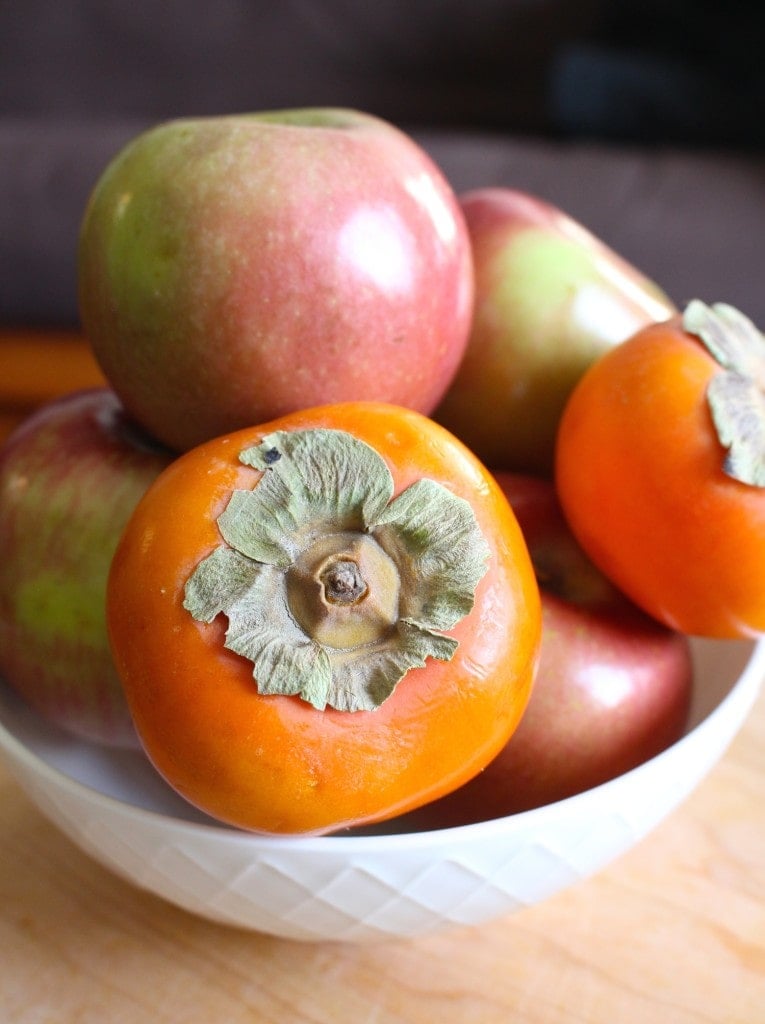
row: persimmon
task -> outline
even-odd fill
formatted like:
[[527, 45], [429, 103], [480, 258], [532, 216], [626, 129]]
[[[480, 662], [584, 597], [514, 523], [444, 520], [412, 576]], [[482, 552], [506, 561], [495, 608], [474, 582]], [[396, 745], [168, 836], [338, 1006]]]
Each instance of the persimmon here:
[[139, 737], [158, 772], [187, 800], [225, 823], [262, 833], [317, 834], [392, 817], [453, 790], [482, 769], [503, 747], [525, 710], [537, 662], [541, 628], [540, 596], [525, 541], [504, 494], [477, 458], [447, 431], [419, 413], [391, 405], [355, 402], [306, 410], [207, 442], [178, 458], [153, 484], [132, 516], [113, 561], [106, 610], [113, 651]]
[[556, 480], [560, 501], [574, 533], [592, 560], [639, 606], [665, 624], [683, 633], [722, 638], [750, 637], [765, 633], [765, 339], [746, 316], [724, 303], [710, 307], [695, 299], [681, 315], [641, 330], [597, 361], [580, 381], [566, 406], [557, 439]]

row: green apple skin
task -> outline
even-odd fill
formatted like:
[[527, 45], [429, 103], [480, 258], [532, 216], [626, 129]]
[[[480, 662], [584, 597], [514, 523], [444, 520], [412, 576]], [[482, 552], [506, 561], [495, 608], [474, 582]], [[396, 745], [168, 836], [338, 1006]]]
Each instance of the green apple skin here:
[[45, 718], [75, 736], [114, 747], [138, 747], [137, 736], [111, 656], [105, 620], [106, 583], [113, 553], [130, 514], [147, 488], [174, 457], [132, 424], [112, 390], [100, 387], [52, 401], [30, 415], [6, 440], [0, 450], [0, 679], [16, 691]]
[[109, 164], [94, 188], [81, 224], [78, 264], [81, 322], [104, 372], [130, 413], [154, 436], [176, 450], [184, 450], [210, 438], [302, 408], [348, 400], [381, 400], [430, 414], [444, 394], [467, 345], [472, 314], [473, 276], [471, 247], [458, 199], [433, 160], [407, 135], [381, 119], [346, 109], [305, 110], [178, 120], [161, 124], [132, 140]]
[[469, 445], [487, 465], [502, 469], [551, 477], [557, 428], [566, 400], [581, 375], [598, 356], [650, 322], [666, 320], [677, 311], [669, 298], [652, 282], [564, 212], [530, 194], [506, 188], [484, 188], [459, 196], [472, 243], [475, 274], [475, 313], [467, 352], [458, 372], [434, 417]]

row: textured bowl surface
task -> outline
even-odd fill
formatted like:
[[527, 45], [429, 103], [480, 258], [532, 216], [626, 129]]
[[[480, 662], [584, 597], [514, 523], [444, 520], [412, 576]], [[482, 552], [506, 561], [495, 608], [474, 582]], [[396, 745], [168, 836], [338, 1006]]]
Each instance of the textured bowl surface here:
[[694, 705], [688, 734], [665, 752], [615, 780], [562, 802], [512, 816], [439, 831], [396, 832], [395, 821], [363, 833], [314, 838], [275, 838], [246, 834], [213, 822], [178, 798], [156, 774], [141, 753], [109, 750], [75, 740], [43, 722], [0, 682], [0, 754], [37, 808], [93, 858], [131, 882], [183, 908], [218, 922], [301, 940], [373, 941], [424, 934], [449, 926], [474, 925], [535, 903], [600, 869], [638, 841], [684, 799], [721, 756], [743, 722], [758, 693], [765, 670], [765, 643], [693, 641], [696, 672]]

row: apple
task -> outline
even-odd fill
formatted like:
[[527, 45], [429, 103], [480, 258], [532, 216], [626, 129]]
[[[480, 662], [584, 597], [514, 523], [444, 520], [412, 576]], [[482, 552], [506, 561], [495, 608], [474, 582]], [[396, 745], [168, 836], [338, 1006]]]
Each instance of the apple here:
[[350, 109], [309, 109], [164, 122], [133, 139], [109, 164], [94, 188], [82, 220], [78, 260], [79, 302], [83, 326], [106, 376], [130, 413], [160, 440], [182, 451], [214, 436], [310, 406], [359, 399], [385, 401], [430, 414], [444, 394], [467, 345], [472, 313], [473, 275], [471, 245], [458, 199], [432, 159], [406, 134], [379, 118]]
[[466, 355], [434, 417], [469, 445], [489, 467], [551, 477], [556, 430], [567, 398], [584, 370], [605, 350], [622, 341], [647, 323], [664, 320], [677, 312], [671, 301], [657, 286], [568, 215], [534, 195], [506, 188], [483, 188], [459, 196], [471, 239], [475, 273], [475, 312]]
[[33, 413], [7, 438], [0, 450], [0, 676], [43, 716], [75, 735], [111, 746], [136, 746], [137, 739], [110, 653], [105, 622], [105, 589], [112, 556], [127, 520], [145, 490], [174, 457], [132, 424], [112, 390], [98, 387], [51, 401]]
[[579, 547], [565, 522], [551, 481], [497, 471], [496, 476], [512, 506], [528, 544], [541, 590], [543, 623], [540, 659], [531, 699], [515, 733], [494, 761], [479, 775], [457, 791], [417, 812], [417, 827], [437, 828], [494, 818], [544, 805], [576, 794], [624, 773], [665, 749], [682, 736], [688, 720], [693, 680], [689, 638], [666, 628], [635, 607], [596, 569]]

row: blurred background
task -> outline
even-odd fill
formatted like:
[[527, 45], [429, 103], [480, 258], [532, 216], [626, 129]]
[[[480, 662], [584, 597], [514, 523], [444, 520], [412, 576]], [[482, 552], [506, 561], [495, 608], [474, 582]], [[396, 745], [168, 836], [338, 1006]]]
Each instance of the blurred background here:
[[400, 123], [632, 141], [761, 147], [765, 128], [755, 113], [763, 99], [762, 6], [741, 0], [618, 0], [378, 0], [373, 4], [349, 0], [218, 0], [206, 3], [195, 0], [27, 0], [22, 4], [8, 0], [0, 5], [0, 116], [11, 118], [137, 120], [280, 106], [335, 104], [360, 106]]
[[31, 345], [41, 331], [66, 341], [77, 328], [75, 255], [78, 226], [90, 190], [109, 159], [137, 132], [163, 118], [296, 106], [343, 105], [367, 110], [410, 130], [437, 159], [457, 191], [480, 185], [507, 185], [536, 193], [559, 205], [658, 281], [679, 304], [694, 296], [732, 302], [765, 324], [763, 237], [765, 233], [765, 75], [762, 58], [764, 16], [760, 5], [734, 0], [699, 3], [681, 0], [380, 0], [372, 4], [350, 0], [159, 0], [0, 0], [0, 329], [9, 345], [0, 350], [0, 386], [7, 394], [19, 360], [41, 364]]

